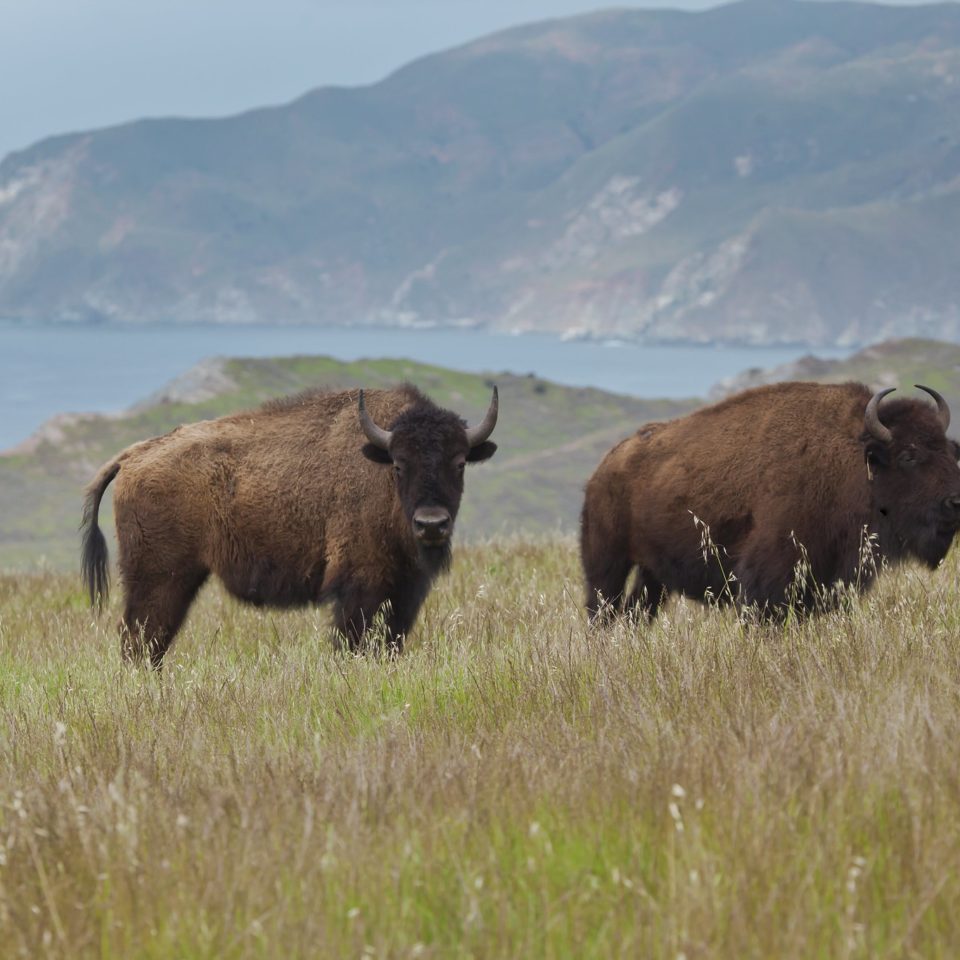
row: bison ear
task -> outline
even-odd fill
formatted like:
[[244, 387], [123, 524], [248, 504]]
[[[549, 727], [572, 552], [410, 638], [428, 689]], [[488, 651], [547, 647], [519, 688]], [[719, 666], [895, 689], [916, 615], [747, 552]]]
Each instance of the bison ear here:
[[864, 453], [866, 462], [871, 466], [879, 466], [884, 467], [889, 465], [890, 461], [889, 450], [886, 444], [885, 444], [872, 439], [866, 443]]
[[489, 441], [485, 441], [469, 449], [466, 460], [469, 462], [479, 462], [484, 461], [493, 456], [497, 449], [496, 443]]
[[372, 462], [380, 464], [388, 465], [393, 462], [389, 452], [371, 443], [366, 443], [361, 449], [362, 455]]

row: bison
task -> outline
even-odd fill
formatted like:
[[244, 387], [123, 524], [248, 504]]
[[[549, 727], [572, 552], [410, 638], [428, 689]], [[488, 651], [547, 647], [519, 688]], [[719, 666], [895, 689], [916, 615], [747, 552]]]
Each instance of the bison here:
[[337, 631], [353, 651], [361, 648], [374, 616], [382, 610], [387, 645], [399, 651], [434, 578], [450, 564], [452, 531], [463, 492], [465, 464], [490, 459], [497, 447], [489, 439], [499, 417], [496, 386], [483, 422], [470, 429], [457, 414], [440, 408], [410, 384], [389, 390], [308, 393], [267, 403], [259, 409], [179, 427], [169, 433], [130, 446], [102, 467], [87, 488], [82, 527], [82, 570], [92, 603], [100, 605], [107, 592], [107, 545], [98, 523], [98, 508], [107, 486], [115, 479], [114, 506], [125, 605], [119, 626], [124, 654], [131, 659], [147, 654], [158, 669], [200, 587], [213, 571], [232, 595], [248, 603], [284, 608], [333, 601]]
[[[881, 562], [894, 563], [913, 556], [934, 569], [948, 552], [960, 521], [960, 448], [945, 436], [950, 418], [948, 405], [936, 391], [919, 385], [937, 404], [903, 397], [882, 401], [892, 388], [875, 394], [858, 382], [838, 385], [792, 382], [751, 389], [673, 421], [650, 424], [609, 451], [587, 484], [581, 518], [581, 551], [590, 620], [604, 622], [617, 612], [641, 612], [651, 620], [669, 594], [758, 606], [766, 616], [780, 617], [789, 609], [807, 613], [834, 604], [843, 587], [862, 590], [872, 581]], [[636, 577], [629, 592], [626, 581], [636, 567]]]

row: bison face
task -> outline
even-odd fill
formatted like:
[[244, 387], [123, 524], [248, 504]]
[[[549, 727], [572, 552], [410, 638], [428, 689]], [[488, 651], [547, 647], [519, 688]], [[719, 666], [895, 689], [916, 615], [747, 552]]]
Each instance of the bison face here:
[[465, 464], [489, 459], [496, 450], [496, 444], [487, 440], [496, 424], [498, 412], [498, 395], [496, 388], [484, 422], [470, 429], [457, 415], [430, 405], [412, 407], [402, 413], [388, 431], [374, 423], [365, 409], [361, 390], [359, 404], [361, 426], [369, 441], [362, 449], [364, 456], [376, 463], [392, 466], [397, 495], [421, 555], [431, 566], [442, 565], [448, 557], [450, 540], [463, 492]]
[[946, 437], [945, 430], [949, 422], [949, 410], [941, 396], [922, 386], [937, 400], [937, 409], [911, 400], [893, 400], [884, 405], [882, 423], [877, 408], [884, 391], [872, 399], [868, 407], [863, 441], [872, 490], [872, 499], [883, 551], [886, 556], [914, 556], [934, 568], [944, 559], [960, 523], [960, 470], [957, 444]]

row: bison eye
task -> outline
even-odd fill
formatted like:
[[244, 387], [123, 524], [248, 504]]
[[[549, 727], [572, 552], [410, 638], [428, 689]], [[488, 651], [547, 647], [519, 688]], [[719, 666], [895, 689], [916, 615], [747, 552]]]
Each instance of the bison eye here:
[[393, 467], [395, 475], [398, 479], [402, 477], [402, 472], [403, 474], [402, 468], [400, 464], [394, 463]]
[[902, 451], [897, 458], [898, 462], [901, 466], [911, 468], [915, 466], [918, 460], [916, 451], [912, 446]]

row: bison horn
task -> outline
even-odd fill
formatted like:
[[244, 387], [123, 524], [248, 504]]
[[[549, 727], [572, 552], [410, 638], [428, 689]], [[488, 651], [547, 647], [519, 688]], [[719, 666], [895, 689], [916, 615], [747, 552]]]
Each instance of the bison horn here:
[[373, 421], [365, 407], [363, 389], [359, 393], [359, 412], [360, 424], [367, 439], [375, 446], [383, 450], [388, 451], [392, 436], [392, 432], [382, 428]]
[[917, 388], [929, 394], [936, 402], [940, 421], [945, 433], [950, 423], [950, 410], [948, 404], [940, 394], [933, 389], [921, 384], [914, 384]]
[[890, 443], [893, 438], [891, 431], [880, 422], [878, 409], [880, 401], [888, 394], [894, 392], [895, 388], [886, 388], [873, 395], [866, 408], [865, 415], [865, 426], [868, 432], [876, 439], [884, 443]]
[[498, 417], [498, 388], [494, 385], [491, 401], [483, 421], [475, 427], [467, 428], [466, 433], [469, 446], [473, 448], [486, 441], [492, 433], [496, 425]]

